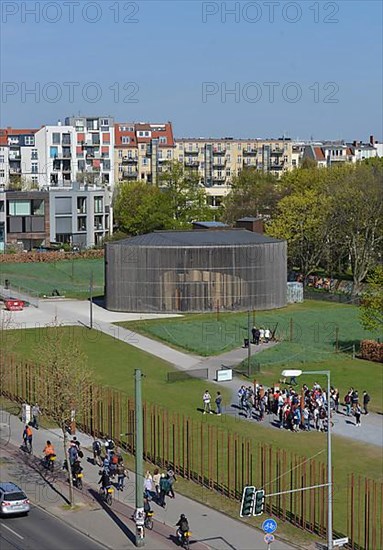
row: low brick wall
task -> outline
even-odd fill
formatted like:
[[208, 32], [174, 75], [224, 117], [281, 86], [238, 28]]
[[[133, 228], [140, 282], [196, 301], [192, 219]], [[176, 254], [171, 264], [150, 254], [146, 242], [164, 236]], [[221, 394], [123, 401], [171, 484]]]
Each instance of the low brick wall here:
[[81, 253], [65, 252], [56, 251], [50, 252], [24, 252], [13, 254], [0, 254], [0, 263], [29, 263], [38, 262], [53, 263], [61, 260], [86, 259], [96, 259], [104, 257], [104, 250], [89, 250]]

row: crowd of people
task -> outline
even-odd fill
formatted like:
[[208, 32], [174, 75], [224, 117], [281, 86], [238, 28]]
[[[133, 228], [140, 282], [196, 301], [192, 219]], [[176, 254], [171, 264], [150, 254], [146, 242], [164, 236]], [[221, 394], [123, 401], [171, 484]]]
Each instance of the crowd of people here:
[[262, 344], [264, 343], [268, 344], [272, 337], [272, 334], [269, 328], [260, 327], [260, 328], [253, 326], [252, 331], [251, 329], [252, 335], [252, 343], [256, 345]]
[[[262, 384], [247, 387], [243, 384], [238, 391], [238, 407], [245, 413], [247, 418], [256, 418], [260, 421], [264, 420], [266, 415], [274, 415], [278, 417], [279, 427], [288, 429], [296, 432], [301, 430], [308, 431], [312, 429], [319, 431], [326, 431], [328, 426], [328, 397], [330, 401], [331, 419], [334, 413], [340, 413], [340, 394], [337, 388], [331, 387], [330, 396], [316, 381], [311, 389], [307, 385], [303, 385], [301, 391], [296, 391], [291, 385], [284, 389], [278, 387], [266, 389]], [[354, 415], [356, 428], [361, 425], [361, 416], [363, 412], [367, 416], [370, 397], [366, 391], [363, 392], [363, 410], [360, 402], [358, 391], [351, 387], [343, 399], [346, 409], [346, 416]]]

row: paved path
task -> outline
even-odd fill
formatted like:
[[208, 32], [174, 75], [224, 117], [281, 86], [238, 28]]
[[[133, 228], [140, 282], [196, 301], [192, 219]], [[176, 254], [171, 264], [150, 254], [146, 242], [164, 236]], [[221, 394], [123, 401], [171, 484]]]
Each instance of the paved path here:
[[[178, 494], [174, 500], [168, 498], [165, 510], [153, 504], [156, 523], [155, 532], [160, 532], [160, 526], [166, 526], [166, 533], [175, 533], [174, 526], [178, 519], [181, 512], [186, 514], [189, 520], [192, 533], [192, 548], [199, 550], [206, 548], [218, 550], [263, 550], [265, 546], [262, 532], [199, 503]], [[54, 445], [59, 460], [63, 460], [62, 440], [57, 430], [40, 430], [33, 430], [33, 444], [34, 452], [38, 455], [48, 438]], [[15, 416], [3, 412], [0, 419], [3, 427], [3, 444], [9, 439], [11, 444], [19, 446], [23, 427], [20, 420]], [[134, 508], [135, 492], [134, 475], [130, 472], [130, 478], [123, 492], [115, 491], [115, 501], [113, 505], [113, 511], [127, 506], [126, 517], [130, 516]], [[91, 455], [85, 449], [85, 455], [82, 463], [84, 470], [84, 482], [96, 490], [99, 477], [99, 469], [87, 460]], [[273, 544], [273, 550], [292, 550], [293, 546], [278, 540]], [[77, 436], [83, 448], [91, 444], [92, 439], [85, 435], [78, 432]], [[154, 547], [150, 544], [149, 548], [169, 548], [168, 544]], [[10, 428], [8, 432], [4, 426], [8, 424]], [[166, 542], [170, 541], [167, 535]]]

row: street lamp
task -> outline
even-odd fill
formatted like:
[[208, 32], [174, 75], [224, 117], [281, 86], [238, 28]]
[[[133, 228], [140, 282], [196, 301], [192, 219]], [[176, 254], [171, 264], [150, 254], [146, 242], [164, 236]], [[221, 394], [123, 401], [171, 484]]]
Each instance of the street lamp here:
[[297, 377], [303, 374], [312, 375], [327, 375], [327, 416], [328, 420], [327, 439], [327, 473], [328, 495], [328, 521], [327, 532], [328, 550], [333, 550], [332, 516], [332, 462], [331, 439], [331, 417], [330, 394], [330, 371], [306, 371], [290, 369], [282, 370], [282, 377]]

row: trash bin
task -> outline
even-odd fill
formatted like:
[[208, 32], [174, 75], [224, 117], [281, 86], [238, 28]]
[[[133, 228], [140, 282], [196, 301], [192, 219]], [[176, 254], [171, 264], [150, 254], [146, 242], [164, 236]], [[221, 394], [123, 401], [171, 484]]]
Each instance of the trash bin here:
[[244, 348], [248, 348], [249, 346], [249, 340], [250, 339], [246, 338], [244, 340]]

